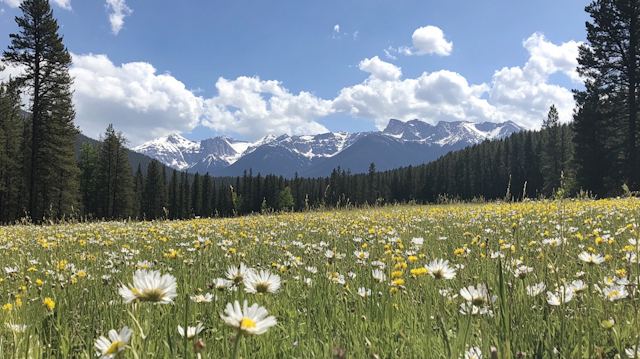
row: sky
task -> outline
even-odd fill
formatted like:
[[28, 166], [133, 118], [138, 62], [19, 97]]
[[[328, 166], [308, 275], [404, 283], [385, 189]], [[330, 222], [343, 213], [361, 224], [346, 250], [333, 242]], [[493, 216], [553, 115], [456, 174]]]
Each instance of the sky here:
[[[111, 124], [126, 135], [131, 146], [176, 132], [193, 141], [224, 135], [253, 142], [268, 134], [307, 135], [343, 131], [351, 132], [383, 130], [391, 118], [406, 121], [417, 119], [433, 124], [443, 121], [501, 122], [511, 120], [529, 129], [539, 129], [552, 103], [558, 108], [561, 122], [570, 122], [575, 104], [570, 90], [584, 88], [576, 72], [578, 48], [586, 39], [585, 22], [590, 20], [584, 9], [591, 1], [581, 0], [447, 0], [359, 0], [287, 1], [103, 0], [49, 0], [65, 43], [73, 58], [75, 122], [84, 134], [96, 139]], [[0, 0], [0, 48], [5, 51], [10, 43], [9, 35], [19, 31], [14, 18], [21, 15], [20, 0]], [[0, 73], [0, 81], [18, 73], [22, 69], [9, 67]]]

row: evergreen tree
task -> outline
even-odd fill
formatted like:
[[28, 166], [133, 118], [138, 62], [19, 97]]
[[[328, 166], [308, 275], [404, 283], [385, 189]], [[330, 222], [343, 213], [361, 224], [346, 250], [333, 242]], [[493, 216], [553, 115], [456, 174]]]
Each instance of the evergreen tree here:
[[80, 171], [80, 192], [85, 215], [96, 215], [98, 205], [96, 195], [96, 183], [98, 179], [97, 175], [98, 159], [98, 155], [92, 144], [86, 142], [81, 145], [79, 156], [78, 164]]
[[203, 176], [202, 185], [202, 200], [201, 198], [202, 206], [202, 216], [206, 217], [208, 218], [212, 216], [212, 208], [211, 204], [212, 190], [213, 190], [212, 185], [212, 180], [210, 175], [208, 172]]
[[6, 84], [0, 83], [0, 223], [6, 223], [18, 219], [21, 214], [20, 209], [22, 203], [21, 196], [21, 190], [23, 182], [22, 169], [23, 159], [21, 149], [21, 142], [24, 121], [21, 115], [19, 92], [12, 83]]
[[[609, 103], [606, 111], [607, 119], [596, 120], [592, 118], [591, 121], [608, 122], [605, 131], [609, 136], [605, 139], [616, 155], [612, 160], [620, 159], [619, 163], [614, 163], [613, 170], [619, 173], [618, 177], [633, 190], [638, 190], [638, 176], [640, 169], [637, 141], [638, 133], [638, 88], [640, 81], [640, 3], [636, 1], [620, 0], [598, 0], [591, 3], [584, 9], [591, 16], [591, 22], [586, 22], [587, 42], [579, 47], [578, 72], [585, 81], [585, 91], [575, 91], [577, 102], [586, 99]], [[576, 126], [576, 145], [584, 149], [591, 144], [582, 141], [589, 137], [589, 129], [583, 126]], [[579, 161], [587, 172], [600, 172], [599, 168], [589, 169], [588, 158], [580, 158]], [[589, 111], [581, 113], [589, 117], [594, 115], [599, 116], [602, 112]], [[592, 166], [602, 166], [591, 158]], [[577, 151], [581, 156], [592, 151]], [[595, 100], [596, 93], [599, 97]], [[581, 131], [587, 131], [584, 135]]]
[[279, 193], [279, 209], [283, 211], [287, 211], [292, 210], [294, 206], [294, 202], [290, 187], [286, 186], [284, 190]]
[[155, 159], [148, 164], [147, 173], [144, 186], [143, 207], [144, 218], [147, 220], [152, 220], [162, 218], [165, 216], [164, 209], [166, 197], [164, 193], [165, 187], [163, 184], [162, 173], [160, 168], [162, 165]]
[[542, 170], [544, 181], [543, 193], [548, 196], [552, 194], [554, 189], [560, 188], [560, 180], [562, 168], [561, 160], [560, 147], [561, 135], [559, 121], [559, 115], [555, 105], [552, 105], [549, 111], [547, 119], [543, 121], [542, 127], [545, 131], [543, 138], [542, 166]]
[[202, 185], [201, 176], [197, 172], [194, 177], [192, 188], [192, 203], [193, 211], [195, 216], [202, 216]]
[[142, 212], [144, 189], [144, 185], [145, 181], [143, 173], [141, 164], [139, 162], [136, 172], [134, 176], [133, 189], [133, 214], [138, 218], [143, 218]]
[[121, 132], [116, 133], [112, 125], [110, 124], [101, 140], [100, 146], [98, 152], [97, 181], [97, 192], [98, 208], [97, 213], [98, 217], [107, 218], [124, 218], [133, 215], [133, 176], [127, 153], [127, 148], [125, 147], [127, 140]]
[[28, 152], [28, 162], [25, 167], [27, 180], [28, 214], [38, 222], [43, 216], [61, 217], [72, 212], [77, 207], [79, 200], [78, 169], [75, 157], [75, 137], [78, 132], [73, 123], [75, 115], [71, 99], [72, 93], [70, 88], [72, 81], [68, 71], [71, 63], [71, 56], [62, 42], [62, 38], [58, 33], [59, 28], [55, 19], [48, 0], [24, 0], [21, 5], [22, 15], [15, 18], [20, 30], [18, 34], [10, 34], [11, 44], [3, 54], [5, 64], [25, 67], [25, 73], [15, 78], [18, 86], [27, 88], [30, 95], [30, 128]]
[[177, 173], [178, 173], [176, 169], [173, 169], [171, 179], [169, 183], [168, 196], [169, 196], [168, 205], [169, 217], [172, 219], [176, 219], [180, 217], [180, 203], [179, 199], [180, 197], [179, 182]]

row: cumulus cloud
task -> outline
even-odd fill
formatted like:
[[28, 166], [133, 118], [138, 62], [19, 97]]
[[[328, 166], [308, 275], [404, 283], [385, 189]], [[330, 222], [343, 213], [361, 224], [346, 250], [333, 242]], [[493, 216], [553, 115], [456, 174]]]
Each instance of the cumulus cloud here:
[[[125, 0], [106, 0], [106, 5], [104, 6], [108, 9], [111, 9], [112, 13], [108, 15], [111, 26], [112, 34], [117, 35], [122, 28], [124, 24], [124, 18], [131, 15], [133, 11], [126, 5]], [[56, 0], [59, 1], [65, 1], [63, 0]]]
[[104, 55], [73, 55], [73, 66], [69, 73], [75, 78], [73, 86], [76, 112], [76, 123], [86, 135], [96, 138], [99, 134], [103, 133], [109, 123], [113, 123], [116, 130], [123, 131], [131, 141], [132, 146], [153, 138], [175, 132], [188, 132], [198, 125], [203, 106], [202, 99], [186, 89], [184, 84], [168, 74], [156, 74], [156, 69], [150, 64], [142, 62], [133, 62], [117, 66]]
[[405, 55], [416, 55], [435, 54], [441, 56], [446, 56], [450, 55], [454, 44], [445, 40], [443, 31], [437, 27], [429, 25], [415, 30], [412, 36], [413, 47], [412, 48], [401, 46], [397, 51]]
[[[70, 3], [71, 0], [52, 0], [53, 4], [54, 3], [63, 9], [67, 10], [71, 10], [72, 9]], [[22, 0], [0, 0], [0, 2], [4, 2], [5, 3], [9, 6], [13, 8], [15, 8], [19, 7], [22, 2]]]
[[216, 131], [227, 132], [236, 132], [251, 140], [256, 140], [267, 134], [314, 134], [328, 132], [327, 128], [314, 121], [330, 113], [331, 105], [330, 101], [323, 100], [307, 92], [301, 92], [297, 95], [292, 94], [277, 81], [263, 81], [256, 77], [240, 77], [235, 80], [219, 79], [216, 84], [218, 95], [205, 101], [205, 112], [202, 124]]
[[[372, 74], [361, 84], [342, 89], [339, 95], [332, 103], [333, 112], [347, 114], [366, 119], [373, 119], [379, 129], [383, 129], [391, 118], [407, 121], [417, 118], [434, 124], [440, 121], [450, 121], [461, 120], [499, 122], [510, 120], [531, 128], [539, 128], [551, 105], [555, 104], [559, 111], [561, 121], [565, 122], [571, 119], [574, 103], [572, 94], [568, 89], [548, 83], [549, 75], [560, 71], [575, 81], [580, 81], [575, 72], [578, 43], [574, 41], [556, 45], [548, 41], [543, 35], [537, 33], [522, 42], [531, 56], [524, 67], [504, 68], [495, 72], [490, 84], [471, 85], [461, 74], [445, 70], [424, 74], [414, 79], [401, 79], [400, 68], [376, 58], [363, 60], [360, 64], [360, 69]], [[482, 98], [484, 94], [488, 94], [488, 99]]]
[[366, 72], [371, 73], [370, 78], [385, 81], [392, 81], [396, 80], [400, 78], [402, 74], [400, 68], [392, 64], [380, 60], [378, 56], [373, 57], [375, 58], [370, 59], [366, 59], [362, 60], [359, 64], [359, 69]]
[[530, 127], [539, 127], [551, 104], [555, 104], [559, 111], [561, 122], [567, 122], [571, 120], [574, 101], [571, 91], [563, 87], [547, 83], [549, 76], [557, 72], [561, 72], [567, 75], [575, 82], [580, 83], [580, 79], [576, 72], [578, 49], [580, 42], [571, 41], [560, 45], [556, 45], [550, 42], [541, 34], [536, 33], [523, 41], [523, 45], [530, 54], [530, 58], [522, 68], [518, 67], [504, 68], [495, 72], [493, 76], [490, 94], [490, 100], [493, 105], [512, 120]]

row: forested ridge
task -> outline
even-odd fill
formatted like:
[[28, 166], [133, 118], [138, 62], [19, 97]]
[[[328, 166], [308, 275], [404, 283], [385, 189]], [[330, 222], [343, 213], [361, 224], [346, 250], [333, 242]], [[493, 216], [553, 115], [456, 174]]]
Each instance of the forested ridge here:
[[[78, 131], [74, 123], [70, 71], [71, 58], [58, 33], [58, 25], [47, 0], [24, 0], [21, 5], [23, 16], [15, 18], [22, 31], [11, 35], [11, 45], [2, 53], [5, 64], [26, 67], [26, 74], [0, 82], [0, 224], [28, 218], [35, 222], [68, 217], [106, 219], [173, 219], [216, 216], [229, 216], [280, 210], [299, 211], [308, 209], [410, 202], [431, 203], [449, 199], [469, 200], [520, 199], [555, 196], [561, 188], [563, 195], [573, 195], [582, 191], [601, 198], [640, 190], [640, 157], [638, 145], [638, 89], [640, 82], [640, 7], [636, 1], [597, 0], [585, 8], [592, 20], [586, 24], [587, 42], [579, 47], [578, 72], [584, 82], [584, 89], [574, 91], [576, 105], [571, 123], [561, 125], [556, 107], [551, 105], [541, 130], [516, 133], [502, 140], [491, 140], [450, 153], [431, 163], [378, 172], [372, 162], [367, 174], [351, 174], [348, 168], [335, 168], [329, 177], [288, 179], [270, 174], [255, 173], [249, 168], [239, 177], [212, 178], [209, 174], [189, 174], [170, 169], [155, 160], [139, 159], [132, 169], [125, 134], [118, 132], [110, 125], [98, 141], [86, 141], [76, 150]], [[20, 103], [24, 93], [29, 95], [28, 112]]]

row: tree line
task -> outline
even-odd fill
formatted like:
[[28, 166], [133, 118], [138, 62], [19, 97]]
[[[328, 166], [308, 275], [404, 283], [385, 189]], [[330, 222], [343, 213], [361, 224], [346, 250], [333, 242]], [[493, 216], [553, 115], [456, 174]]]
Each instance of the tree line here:
[[[584, 89], [574, 91], [576, 105], [571, 123], [561, 125], [556, 107], [551, 105], [541, 130], [516, 133], [505, 139], [488, 141], [446, 155], [431, 163], [380, 172], [371, 164], [368, 173], [353, 174], [347, 169], [335, 168], [329, 177], [307, 178], [254, 174], [250, 168], [242, 176], [220, 178], [171, 170], [155, 160], [134, 170], [130, 165], [126, 137], [110, 125], [97, 144], [83, 143], [77, 156], [75, 150], [76, 129], [69, 70], [71, 56], [65, 46], [48, 0], [24, 0], [20, 5], [23, 15], [15, 18], [21, 31], [10, 35], [11, 43], [3, 53], [4, 64], [26, 68], [24, 74], [0, 81], [0, 223], [8, 223], [27, 217], [37, 222], [71, 216], [106, 219], [176, 219], [217, 216], [229, 216], [277, 210], [300, 211], [312, 208], [387, 204], [405, 202], [430, 203], [453, 198], [464, 200], [552, 196], [560, 190], [569, 195], [582, 190], [601, 197], [638, 192], [640, 188], [640, 158], [638, 140], [638, 90], [640, 82], [640, 2], [625, 0], [597, 0], [584, 8], [592, 20], [586, 24], [587, 42], [579, 47], [578, 72], [585, 84]], [[28, 111], [23, 111], [21, 100], [25, 95], [29, 100]]]

